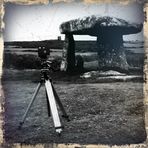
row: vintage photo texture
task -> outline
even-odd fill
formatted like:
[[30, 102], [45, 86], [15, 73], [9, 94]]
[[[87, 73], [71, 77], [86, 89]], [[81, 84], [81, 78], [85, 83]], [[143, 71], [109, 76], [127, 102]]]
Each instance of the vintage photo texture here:
[[[7, 143], [23, 143], [27, 144], [46, 143], [69, 143], [92, 144], [108, 144], [115, 145], [142, 143], [146, 139], [146, 135], [144, 119], [143, 69], [144, 63], [144, 43], [143, 30], [144, 18], [143, 5], [138, 3], [132, 3], [128, 5], [123, 5], [114, 3], [106, 4], [102, 3], [96, 4], [87, 4], [80, 2], [74, 2], [72, 3], [57, 3], [53, 4], [33, 6], [25, 6], [7, 3], [5, 6], [5, 13], [4, 20], [5, 24], [4, 37], [5, 44], [4, 53], [3, 75], [2, 80], [4, 90], [5, 102], [5, 112], [4, 137]], [[18, 128], [36, 87], [41, 78], [40, 73], [42, 68], [42, 61], [38, 54], [38, 47], [47, 49], [49, 53], [47, 60], [49, 64], [48, 68], [50, 77], [57, 93], [69, 117], [69, 122], [61, 117], [62, 113], [58, 107], [58, 111], [64, 128], [60, 137], [56, 133], [53, 122], [53, 116], [49, 116], [48, 101], [45, 89], [45, 85], [42, 86], [30, 109], [23, 125], [21, 129]]]

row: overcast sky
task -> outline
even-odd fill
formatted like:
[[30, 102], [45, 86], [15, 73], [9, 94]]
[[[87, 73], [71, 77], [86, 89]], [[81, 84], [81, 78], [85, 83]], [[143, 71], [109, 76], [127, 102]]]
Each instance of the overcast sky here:
[[[57, 36], [61, 36], [59, 29], [59, 26], [62, 22], [77, 18], [80, 18], [85, 16], [94, 15], [107, 16], [107, 15], [116, 17], [124, 19], [131, 22], [135, 22], [139, 23], [143, 22], [143, 9], [141, 5], [136, 3], [128, 5], [110, 4], [86, 4], [82, 2], [74, 2], [72, 3], [59, 3], [44, 5], [24, 6], [12, 4], [7, 4], [5, 7], [5, 13], [4, 20], [5, 24], [4, 39], [6, 41], [35, 41], [42, 40], [57, 39]], [[127, 36], [124, 37], [125, 40], [143, 40], [143, 33], [139, 33], [139, 34]], [[75, 36], [75, 39], [84, 40], [88, 39], [86, 40], [96, 39], [96, 37], [84, 36]], [[64, 39], [64, 36], [62, 36], [62, 39]]]

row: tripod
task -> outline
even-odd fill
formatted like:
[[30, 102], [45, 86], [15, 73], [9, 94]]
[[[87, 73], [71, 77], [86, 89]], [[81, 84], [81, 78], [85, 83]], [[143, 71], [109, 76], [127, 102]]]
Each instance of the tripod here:
[[32, 105], [43, 83], [44, 85], [45, 83], [45, 87], [47, 103], [48, 115], [51, 116], [52, 116], [56, 132], [59, 134], [62, 132], [63, 127], [60, 121], [60, 118], [58, 113], [57, 104], [58, 104], [60, 109], [61, 109], [63, 115], [61, 116], [64, 117], [69, 121], [69, 118], [66, 112], [58, 95], [54, 87], [51, 79], [49, 74], [49, 70], [50, 66], [48, 62], [43, 60], [41, 65], [44, 67], [41, 70], [41, 79], [37, 86], [35, 91], [30, 102], [24, 115], [20, 123], [19, 128], [21, 128], [24, 123], [25, 120]]

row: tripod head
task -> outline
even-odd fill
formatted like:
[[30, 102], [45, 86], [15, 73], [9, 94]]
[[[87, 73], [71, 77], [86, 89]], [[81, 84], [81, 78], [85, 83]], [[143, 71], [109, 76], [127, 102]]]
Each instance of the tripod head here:
[[50, 49], [46, 46], [39, 46], [38, 49], [38, 55], [40, 58], [45, 60], [46, 59], [47, 59], [50, 54]]

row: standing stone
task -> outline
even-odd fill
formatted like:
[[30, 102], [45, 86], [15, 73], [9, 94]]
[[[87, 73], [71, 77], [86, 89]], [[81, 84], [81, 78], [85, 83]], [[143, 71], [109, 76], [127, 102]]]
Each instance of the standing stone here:
[[67, 71], [68, 73], [72, 73], [75, 69], [75, 44], [74, 39], [72, 34], [65, 34], [65, 40], [63, 50], [63, 58], [61, 68], [61, 70]]
[[129, 66], [126, 59], [125, 50], [123, 47], [123, 40], [122, 35], [117, 32], [114, 32], [114, 34], [110, 34], [110, 32], [107, 32], [106, 30], [106, 32], [97, 37], [98, 56], [98, 70], [113, 70], [117, 71], [124, 72], [128, 71]]

